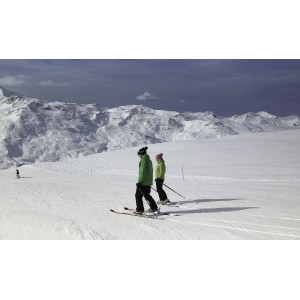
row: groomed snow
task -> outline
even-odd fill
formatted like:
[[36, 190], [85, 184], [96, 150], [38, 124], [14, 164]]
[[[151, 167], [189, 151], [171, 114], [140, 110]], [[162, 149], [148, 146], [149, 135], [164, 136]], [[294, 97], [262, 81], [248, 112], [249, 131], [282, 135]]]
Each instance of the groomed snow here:
[[[180, 203], [181, 207], [161, 207], [162, 211], [174, 211], [181, 216], [162, 216], [157, 220], [110, 213], [110, 209], [121, 210], [125, 206], [135, 208], [134, 194], [139, 160], [137, 154], [137, 147], [103, 153], [59, 162], [39, 163], [23, 166], [19, 168], [22, 179], [16, 179], [15, 168], [0, 171], [0, 239], [143, 239], [147, 240], [160, 239], [168, 240], [173, 239], [300, 239], [300, 129], [255, 133], [194, 141], [181, 141], [150, 145], [148, 152], [155, 166], [154, 156], [163, 151], [167, 167], [166, 184], [187, 198], [182, 198], [166, 188], [169, 198]], [[152, 196], [158, 201], [158, 195], [152, 190]]]

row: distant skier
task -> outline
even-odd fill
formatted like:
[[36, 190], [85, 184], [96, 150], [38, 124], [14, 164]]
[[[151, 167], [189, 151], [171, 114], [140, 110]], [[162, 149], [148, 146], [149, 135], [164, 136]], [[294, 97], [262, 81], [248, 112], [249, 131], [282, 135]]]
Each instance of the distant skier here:
[[18, 179], [20, 178], [20, 174], [18, 169], [16, 169], [16, 175]]
[[136, 214], [144, 214], [143, 195], [146, 199], [151, 207], [145, 212], [158, 212], [158, 208], [156, 203], [150, 194], [151, 190], [151, 186], [153, 185], [153, 169], [152, 162], [149, 156], [146, 151], [147, 151], [148, 147], [145, 147], [140, 149], [137, 153], [140, 158], [138, 183], [136, 185], [136, 191], [135, 195], [136, 201], [136, 210], [133, 212]]
[[156, 159], [157, 163], [155, 175], [156, 188], [159, 195], [160, 200], [158, 203], [165, 205], [166, 204], [171, 203], [167, 196], [166, 192], [163, 189], [163, 185], [165, 177], [166, 168], [164, 159], [162, 158], [163, 154], [164, 153], [161, 153], [156, 155]]

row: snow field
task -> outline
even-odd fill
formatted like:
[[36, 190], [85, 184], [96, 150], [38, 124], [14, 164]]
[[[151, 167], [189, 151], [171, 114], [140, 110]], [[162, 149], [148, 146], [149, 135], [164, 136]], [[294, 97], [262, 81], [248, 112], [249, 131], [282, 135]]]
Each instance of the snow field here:
[[[167, 167], [166, 184], [185, 197], [184, 199], [165, 188], [170, 199], [179, 203], [181, 207], [168, 207], [162, 206], [161, 211], [179, 212], [180, 216], [162, 216], [157, 220], [111, 214], [110, 209], [120, 210], [125, 206], [135, 208], [135, 188], [139, 159], [136, 154], [138, 147], [104, 153], [58, 162], [38, 163], [20, 167], [21, 180], [15, 178], [15, 169], [1, 170], [0, 239], [116, 239], [145, 240], [162, 239], [166, 240], [211, 239], [300, 239], [300, 207], [299, 203], [300, 159], [298, 153], [300, 148], [299, 129], [278, 132], [249, 134], [197, 141], [181, 141], [150, 145], [148, 152], [155, 168], [156, 163], [154, 159], [157, 153], [163, 152]], [[158, 195], [152, 190], [152, 195], [158, 202]]]

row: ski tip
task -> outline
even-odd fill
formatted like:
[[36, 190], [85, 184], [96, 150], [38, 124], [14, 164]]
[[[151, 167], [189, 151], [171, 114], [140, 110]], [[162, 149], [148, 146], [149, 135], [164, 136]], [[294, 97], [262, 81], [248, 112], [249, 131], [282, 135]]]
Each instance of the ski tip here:
[[115, 210], [111, 209], [110, 210], [111, 212], [115, 212]]
[[129, 210], [129, 208], [125, 207], [124, 206], [124, 210]]

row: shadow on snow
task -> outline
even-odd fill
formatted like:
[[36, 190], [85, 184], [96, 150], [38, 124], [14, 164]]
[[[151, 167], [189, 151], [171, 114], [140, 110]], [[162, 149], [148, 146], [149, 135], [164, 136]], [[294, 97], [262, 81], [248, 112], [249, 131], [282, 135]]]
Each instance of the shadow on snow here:
[[[177, 211], [176, 209], [176, 213], [184, 215], [184, 214], [203, 213], [209, 213], [228, 212], [238, 211], [242, 210], [259, 208], [260, 207], [220, 207], [218, 208], [208, 208], [189, 210], [185, 210]], [[165, 213], [174, 213], [174, 211], [169, 211], [167, 212], [162, 212]]]
[[176, 201], [175, 204], [179, 204], [181, 205], [193, 203], [195, 204], [200, 203], [209, 202], [226, 201], [243, 200], [243, 198], [226, 198], [222, 199], [199, 199], [183, 201]]

